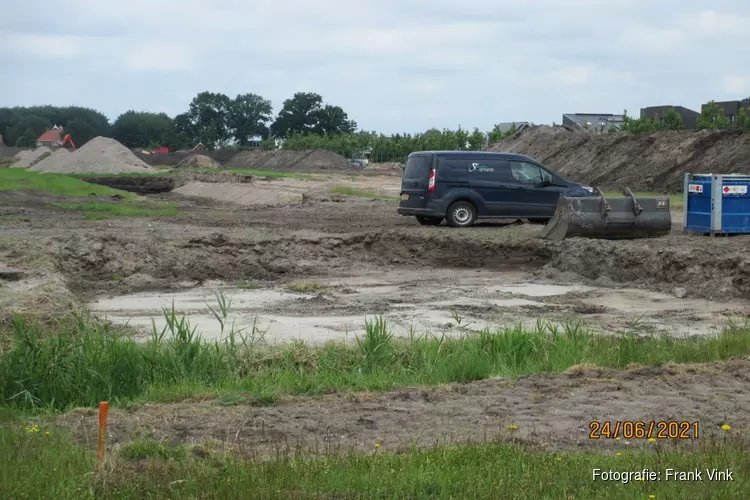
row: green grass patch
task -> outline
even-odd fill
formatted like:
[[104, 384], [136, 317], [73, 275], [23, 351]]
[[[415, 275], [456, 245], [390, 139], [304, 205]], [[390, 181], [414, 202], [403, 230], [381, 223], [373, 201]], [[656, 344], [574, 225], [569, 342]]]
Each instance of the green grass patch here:
[[48, 204], [49, 207], [72, 212], [82, 212], [88, 220], [98, 220], [115, 218], [173, 216], [178, 215], [177, 204], [173, 202], [154, 203], [136, 202], [116, 203], [94, 202], [84, 202], [82, 203], [64, 203]]
[[311, 293], [318, 292], [323, 290], [323, 288], [320, 284], [316, 282], [299, 281], [287, 284], [286, 287], [289, 291], [300, 293]]
[[273, 178], [292, 178], [309, 179], [314, 177], [312, 175], [289, 172], [283, 172], [266, 170], [246, 169], [227, 169], [205, 168], [176, 168], [165, 166], [153, 166], [160, 171], [154, 172], [128, 172], [113, 174], [71, 174], [74, 176], [84, 180], [91, 177], [106, 177], [151, 176], [178, 175], [182, 173], [194, 172], [201, 173], [223, 173], [255, 176]]
[[104, 186], [90, 183], [71, 175], [51, 173], [43, 173], [17, 168], [0, 169], [0, 191], [40, 191], [62, 196], [79, 197], [85, 197], [92, 194], [98, 196], [110, 196], [119, 195], [128, 200], [137, 198], [134, 194]]
[[[231, 452], [218, 451], [204, 458], [153, 442], [140, 442], [123, 447], [119, 452], [110, 450], [104, 472], [95, 475], [95, 453], [75, 444], [63, 433], [28, 432], [19, 424], [0, 428], [0, 498], [15, 499], [54, 498], [60, 500], [155, 499], [323, 498], [327, 499], [382, 498], [405, 499], [531, 499], [622, 500], [699, 498], [728, 500], [749, 498], [750, 494], [750, 456], [741, 442], [704, 442], [696, 452], [653, 451], [625, 452], [621, 455], [589, 453], [534, 453], [508, 444], [489, 444], [442, 447], [426, 450], [413, 449], [401, 455], [378, 453], [375, 446], [371, 455], [286, 458], [275, 458], [262, 462], [243, 459]], [[606, 472], [634, 472], [646, 469], [661, 474], [661, 481], [622, 481], [594, 479], [595, 469]], [[666, 481], [667, 468], [679, 471], [703, 470], [703, 481]], [[707, 470], [732, 471], [733, 481], [708, 481]]]
[[148, 439], [144, 440], [136, 440], [123, 445], [118, 454], [126, 460], [134, 460], [157, 459], [165, 460], [169, 459], [178, 460], [184, 458], [186, 453], [184, 447], [180, 446], [170, 446], [151, 440]]
[[79, 315], [60, 322], [58, 329], [50, 330], [17, 316], [4, 338], [10, 339], [0, 358], [0, 405], [22, 410], [65, 409], [74, 406], [93, 406], [104, 399], [120, 406], [135, 401], [169, 401], [208, 395], [245, 394], [260, 400], [271, 400], [281, 394], [320, 394], [332, 391], [365, 390], [384, 390], [403, 386], [475, 381], [496, 376], [511, 377], [540, 372], [561, 372], [580, 364], [622, 369], [630, 364], [655, 366], [667, 363], [702, 363], [750, 354], [750, 328], [746, 325], [729, 328], [717, 336], [689, 338], [626, 335], [618, 336], [596, 335], [573, 323], [561, 328], [540, 322], [536, 329], [508, 328], [465, 333], [457, 338], [414, 334], [406, 338], [395, 338], [383, 318], [366, 319], [365, 332], [355, 343], [312, 347], [301, 342], [271, 347], [263, 345], [263, 330], [255, 324], [240, 332], [227, 322], [230, 304], [219, 294], [219, 307], [212, 309], [222, 328], [222, 340], [204, 341], [186, 317], [180, 317], [174, 309], [164, 311], [166, 327], [154, 330], [148, 342], [138, 343], [126, 332]]
[[329, 192], [332, 194], [337, 194], [349, 196], [374, 199], [395, 200], [399, 199], [398, 197], [386, 195], [370, 192], [363, 190], [351, 187], [338, 185], [330, 188]]
[[[289, 178], [310, 179], [314, 177], [312, 175], [291, 172], [275, 171], [265, 170], [247, 169], [224, 169], [223, 172], [257, 176], [261, 177], [278, 178]], [[206, 169], [201, 170], [211, 172], [217, 170]]]
[[239, 289], [246, 290], [254, 290], [260, 288], [260, 287], [261, 286], [256, 283], [250, 281], [244, 280], [238, 280], [235, 282], [235, 286]]

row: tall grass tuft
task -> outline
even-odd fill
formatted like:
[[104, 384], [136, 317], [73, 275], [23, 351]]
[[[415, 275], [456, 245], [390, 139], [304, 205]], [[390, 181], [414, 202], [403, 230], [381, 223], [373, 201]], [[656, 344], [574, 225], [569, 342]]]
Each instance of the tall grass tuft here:
[[141, 343], [106, 323], [84, 315], [73, 315], [48, 332], [19, 315], [13, 319], [11, 344], [0, 356], [0, 406], [24, 409], [65, 409], [72, 406], [92, 406], [103, 399], [117, 404], [146, 399], [161, 401], [211, 394], [221, 398], [248, 392], [258, 404], [272, 404], [281, 393], [316, 394], [339, 390], [376, 390], [406, 385], [463, 382], [498, 376], [511, 377], [540, 372], [560, 372], [579, 364], [622, 369], [630, 364], [651, 365], [715, 361], [750, 354], [750, 326], [733, 324], [719, 335], [689, 339], [650, 335], [597, 336], [573, 321], [561, 327], [540, 321], [534, 329], [514, 328], [474, 331], [462, 327], [457, 337], [412, 334], [404, 339], [395, 336], [383, 316], [365, 322], [365, 332], [353, 345], [336, 343], [312, 347], [300, 341], [275, 347], [264, 344], [264, 333], [255, 322], [244, 331], [228, 321], [231, 302], [218, 294], [218, 307], [211, 308], [222, 329], [220, 339], [204, 340], [194, 326], [172, 306], [163, 310], [164, 326], [159, 329], [154, 321], [151, 337]]

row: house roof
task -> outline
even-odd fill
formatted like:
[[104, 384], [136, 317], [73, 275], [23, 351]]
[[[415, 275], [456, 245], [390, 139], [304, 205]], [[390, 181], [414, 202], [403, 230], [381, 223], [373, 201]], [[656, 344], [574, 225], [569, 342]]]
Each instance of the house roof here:
[[507, 122], [501, 123], [497, 125], [501, 132], [505, 133], [511, 129], [514, 125], [517, 130], [525, 127], [531, 124], [527, 121], [520, 122]]
[[42, 141], [46, 142], [51, 141], [61, 141], [61, 130], [57, 129], [52, 129], [54, 130], [49, 130], [44, 132], [36, 141]]
[[604, 125], [623, 122], [623, 115], [619, 115], [608, 113], [599, 114], [585, 113], [567, 113], [563, 115], [578, 125], [583, 126], [588, 123], [592, 126]]

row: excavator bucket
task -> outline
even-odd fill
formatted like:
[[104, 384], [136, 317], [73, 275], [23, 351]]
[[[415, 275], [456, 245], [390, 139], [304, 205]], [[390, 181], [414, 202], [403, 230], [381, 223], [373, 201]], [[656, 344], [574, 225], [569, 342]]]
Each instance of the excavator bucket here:
[[597, 188], [598, 196], [584, 197], [560, 197], [554, 214], [542, 232], [541, 238], [559, 241], [569, 237], [580, 237], [600, 239], [629, 239], [661, 237], [670, 233], [672, 223], [668, 197], [636, 198], [630, 190], [625, 188], [623, 198], [605, 198], [603, 193]]

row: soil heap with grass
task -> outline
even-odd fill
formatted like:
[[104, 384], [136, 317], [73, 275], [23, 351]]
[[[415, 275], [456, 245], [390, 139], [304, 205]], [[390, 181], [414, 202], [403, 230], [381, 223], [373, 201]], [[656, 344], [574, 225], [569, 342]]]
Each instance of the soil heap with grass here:
[[157, 171], [138, 158], [128, 149], [116, 140], [100, 136], [91, 140], [78, 150], [68, 155], [63, 154], [52, 156], [30, 168], [30, 170], [45, 172], [69, 173], [82, 174], [86, 173], [99, 174], [142, 173], [152, 173]]
[[527, 129], [490, 146], [488, 150], [524, 154], [542, 162], [571, 180], [600, 187], [605, 190], [618, 190], [627, 187], [635, 191], [660, 191], [681, 192], [685, 173], [739, 173], [750, 174], [750, 134], [726, 130], [700, 130], [663, 131], [651, 134], [611, 133], [597, 133], [589, 131], [577, 131], [561, 126], [539, 126]]

